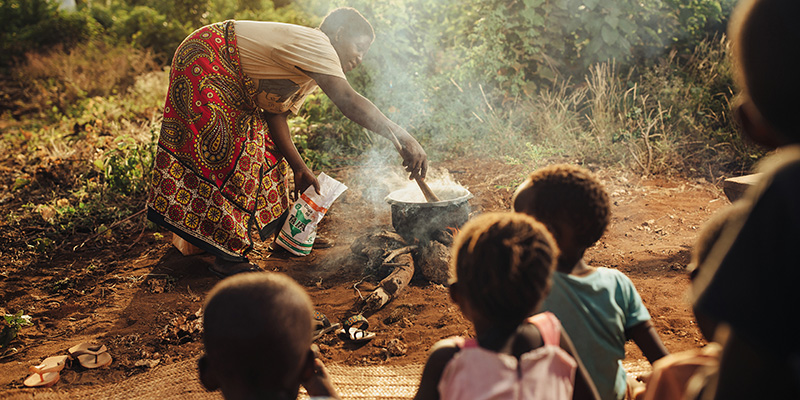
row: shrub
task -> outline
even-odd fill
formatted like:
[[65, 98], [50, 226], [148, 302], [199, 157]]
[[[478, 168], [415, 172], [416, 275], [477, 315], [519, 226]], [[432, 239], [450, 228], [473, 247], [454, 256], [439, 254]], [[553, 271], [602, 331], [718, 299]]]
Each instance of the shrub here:
[[646, 59], [663, 54], [670, 46], [687, 41], [690, 48], [711, 29], [723, 29], [725, 16], [722, 8], [729, 9], [733, 0], [643, 0], [528, 0], [509, 2], [498, 0], [478, 0], [476, 13], [481, 17], [476, 21], [474, 30], [468, 31], [469, 46], [465, 55], [465, 68], [477, 78], [492, 83], [512, 96], [522, 92], [530, 94], [559, 75], [576, 78], [582, 76], [586, 68], [599, 62], [615, 60], [622, 65], [634, 58]]
[[102, 27], [89, 13], [58, 11], [58, 2], [45, 0], [0, 0], [0, 51], [3, 55], [0, 62], [0, 66], [7, 67], [27, 53], [32, 52], [45, 52], [56, 46], [66, 49], [97, 36], [102, 32]]
[[112, 34], [120, 41], [129, 43], [140, 49], [151, 49], [161, 64], [169, 64], [176, 48], [190, 32], [198, 27], [188, 23], [183, 23], [175, 19], [169, 18], [155, 9], [147, 6], [136, 6], [129, 10], [123, 9], [117, 10], [118, 20], [111, 29]]
[[115, 95], [119, 94], [135, 83], [137, 76], [155, 69], [158, 65], [150, 52], [137, 49], [125, 44], [114, 46], [98, 41], [91, 41], [67, 50], [59, 47], [45, 54], [27, 53], [24, 63], [13, 68], [12, 75], [26, 88], [27, 102], [48, 115], [57, 116], [64, 114], [75, 116], [79, 115], [85, 101], [93, 97]]

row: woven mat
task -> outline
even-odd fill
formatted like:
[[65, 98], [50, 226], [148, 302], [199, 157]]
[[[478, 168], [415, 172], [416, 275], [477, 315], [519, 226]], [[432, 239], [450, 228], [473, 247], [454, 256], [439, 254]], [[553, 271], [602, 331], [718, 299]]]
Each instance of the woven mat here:
[[[92, 399], [147, 399], [170, 400], [203, 399], [222, 399], [221, 392], [208, 392], [202, 386], [199, 380], [196, 367], [197, 361], [192, 359], [165, 366], [157, 367], [152, 370], [114, 384], [71, 389], [57, 383], [53, 388], [12, 390], [0, 393], [0, 399], [29, 399], [58, 400], [91, 398]], [[422, 365], [396, 366], [385, 365], [379, 366], [359, 366], [327, 365], [334, 385], [343, 399], [381, 399], [388, 400], [413, 398], [422, 372]], [[636, 376], [650, 370], [650, 365], [646, 360], [634, 362], [625, 362], [624, 365], [629, 374]], [[309, 399], [302, 388], [299, 399]]]

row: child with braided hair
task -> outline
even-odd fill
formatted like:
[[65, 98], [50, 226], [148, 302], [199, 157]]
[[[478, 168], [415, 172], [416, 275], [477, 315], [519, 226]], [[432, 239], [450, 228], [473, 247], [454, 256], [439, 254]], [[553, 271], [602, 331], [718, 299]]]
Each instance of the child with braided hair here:
[[456, 279], [450, 286], [451, 298], [474, 325], [477, 338], [471, 339], [455, 337], [442, 340], [433, 347], [424, 369], [416, 399], [504, 399], [513, 398], [536, 399], [595, 399], [599, 398], [568, 337], [553, 314], [547, 313], [531, 316], [548, 290], [558, 251], [552, 238], [543, 225], [532, 218], [518, 213], [494, 213], [480, 216], [467, 223], [458, 234], [453, 245], [453, 262]]

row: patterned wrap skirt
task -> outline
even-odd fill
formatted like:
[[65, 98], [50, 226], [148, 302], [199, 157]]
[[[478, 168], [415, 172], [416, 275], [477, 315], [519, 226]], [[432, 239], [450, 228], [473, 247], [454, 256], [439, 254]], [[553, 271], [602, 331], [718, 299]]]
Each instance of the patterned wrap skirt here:
[[279, 228], [288, 207], [286, 179], [288, 164], [275, 146], [253, 97], [256, 89], [254, 82], [242, 73], [233, 20], [200, 28], [184, 40], [177, 50], [172, 61], [169, 86], [148, 198], [148, 218], [205, 251], [230, 261], [245, 261], [247, 252], [253, 248], [252, 231], [257, 231], [263, 239]]

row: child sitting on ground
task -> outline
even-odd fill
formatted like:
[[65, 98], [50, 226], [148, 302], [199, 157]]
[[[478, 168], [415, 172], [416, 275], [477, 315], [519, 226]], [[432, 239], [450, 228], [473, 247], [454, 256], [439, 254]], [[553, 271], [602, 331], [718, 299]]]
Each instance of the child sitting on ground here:
[[515, 210], [532, 216], [546, 225], [555, 239], [561, 252], [553, 279], [552, 289], [539, 311], [551, 311], [559, 318], [568, 334], [576, 339], [575, 346], [603, 400], [625, 398], [629, 383], [621, 361], [625, 355], [624, 344], [629, 339], [633, 339], [651, 363], [668, 353], [652, 325], [649, 314], [631, 280], [618, 270], [588, 266], [583, 258], [585, 250], [599, 240], [609, 223], [610, 211], [608, 196], [603, 187], [588, 170], [573, 165], [554, 165], [535, 171], [516, 191], [513, 201]]
[[[697, 399], [708, 384], [715, 379], [719, 368], [719, 362], [721, 347], [718, 342], [721, 338], [719, 333], [716, 337], [705, 336], [710, 343], [702, 348], [687, 350], [681, 352], [670, 354], [653, 363], [653, 370], [646, 382], [646, 389], [640, 399], [650, 400]], [[698, 267], [704, 263], [714, 246], [719, 240], [723, 231], [728, 224], [742, 217], [747, 212], [749, 205], [747, 201], [741, 200], [720, 210], [704, 223], [692, 249], [692, 254], [689, 266], [690, 279], [694, 280], [699, 271]]]
[[731, 21], [730, 34], [735, 76], [742, 92], [737, 114], [743, 134], [756, 142], [778, 151], [760, 163], [759, 170], [763, 173], [758, 184], [745, 193], [743, 199], [750, 201], [748, 212], [741, 218], [726, 225], [719, 240], [701, 266], [693, 287], [697, 320], [705, 332], [714, 332], [717, 325], [723, 324], [731, 329], [721, 355], [718, 385], [705, 393], [719, 399], [740, 398], [800, 399], [800, 340], [792, 322], [800, 305], [798, 249], [800, 242], [800, 132], [797, 115], [800, 104], [800, 53], [796, 50], [800, 33], [796, 21], [800, 6], [798, 0], [749, 0], [740, 2]]
[[290, 278], [282, 274], [267, 272], [236, 274], [223, 280], [215, 286], [209, 294], [204, 309], [204, 344], [206, 354], [199, 360], [200, 380], [208, 390], [220, 389], [226, 399], [296, 399], [301, 383], [311, 397], [338, 398], [321, 361], [317, 359], [311, 348], [312, 322], [312, 304], [308, 296], [300, 286]]
[[424, 369], [416, 399], [512, 399], [542, 399], [599, 398], [568, 337], [561, 329], [558, 319], [548, 312], [530, 317], [547, 291], [557, 255], [557, 248], [546, 228], [531, 217], [515, 213], [496, 213], [482, 215], [467, 223], [455, 239], [452, 263], [457, 281], [450, 286], [451, 297], [474, 326], [478, 338], [469, 340], [458, 337], [442, 340], [433, 347]]

